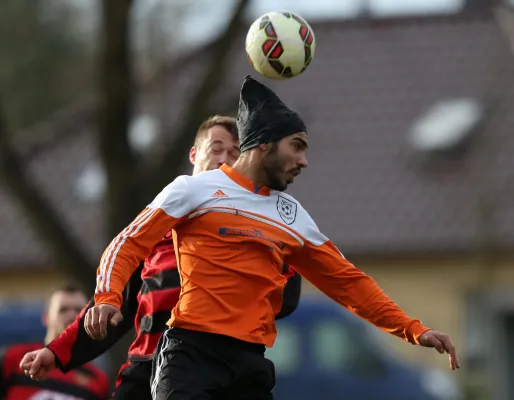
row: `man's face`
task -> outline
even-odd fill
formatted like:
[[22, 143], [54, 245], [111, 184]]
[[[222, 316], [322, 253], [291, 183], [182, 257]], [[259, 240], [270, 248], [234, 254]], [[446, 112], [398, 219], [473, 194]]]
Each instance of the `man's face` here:
[[45, 324], [48, 330], [52, 332], [57, 337], [66, 327], [72, 323], [87, 303], [87, 300], [85, 296], [82, 292], [74, 292], [56, 291], [51, 297], [48, 305], [48, 309], [44, 319]]
[[267, 186], [274, 190], [285, 191], [288, 185], [293, 183], [295, 176], [299, 175], [302, 168], [306, 168], [308, 164], [306, 156], [307, 146], [308, 148], [307, 135], [304, 131], [286, 137], [277, 142], [269, 144], [263, 157], [262, 164], [263, 171], [268, 182]]
[[194, 167], [193, 174], [215, 169], [219, 168], [224, 162], [231, 166], [236, 162], [240, 155], [239, 142], [234, 140], [231, 134], [223, 126], [217, 125], [212, 127], [208, 130], [204, 139], [198, 147], [193, 147], [190, 152], [190, 160]]

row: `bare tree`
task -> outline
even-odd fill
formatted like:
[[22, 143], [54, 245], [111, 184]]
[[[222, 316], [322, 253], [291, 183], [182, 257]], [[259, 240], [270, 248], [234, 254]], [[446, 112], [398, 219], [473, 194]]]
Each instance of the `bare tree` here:
[[[226, 68], [227, 56], [249, 0], [241, 0], [237, 3], [232, 16], [225, 29], [210, 47], [208, 71], [193, 97], [182, 128], [174, 139], [174, 144], [158, 163], [152, 163], [150, 168], [132, 152], [128, 138], [128, 129], [132, 116], [135, 87], [130, 49], [129, 19], [133, 0], [118, 0], [114, 1], [102, 1], [101, 45], [99, 79], [99, 130], [97, 140], [100, 155], [106, 171], [108, 180], [107, 203], [107, 233], [111, 237], [118, 233], [145, 206], [143, 199], [158, 192], [168, 181], [169, 176], [179, 175], [182, 166], [183, 154], [187, 151], [198, 126], [204, 118], [212, 112], [209, 105], [210, 98], [219, 90]], [[97, 264], [89, 259], [83, 248], [60, 221], [60, 217], [54, 207], [32, 181], [26, 172], [21, 158], [10, 141], [4, 120], [0, 118], [0, 176], [32, 222], [38, 234], [54, 252], [60, 269], [91, 293], [94, 286], [94, 270]], [[113, 366], [117, 367], [126, 356], [126, 345], [112, 352]], [[164, 169], [168, 174], [161, 174]]]
[[194, 12], [194, 5], [190, 2], [183, 1], [175, 2], [170, 2], [166, 0], [160, 0], [157, 2], [153, 2], [146, 13], [144, 13], [134, 25], [135, 30], [133, 47], [134, 51], [137, 56], [133, 63], [136, 70], [136, 79], [141, 82], [151, 80], [156, 74], [161, 66], [167, 64], [168, 59], [180, 51], [180, 34], [184, 29], [190, 15]]
[[92, 289], [90, 284], [93, 265], [84, 252], [81, 246], [68, 232], [64, 225], [60, 222], [60, 218], [56, 209], [38, 189], [25, 170], [24, 162], [11, 143], [4, 116], [0, 114], [0, 175], [12, 194], [18, 201], [24, 212], [29, 218], [44, 243], [50, 248], [54, 249], [59, 267], [65, 274], [73, 278], [87, 291], [92, 293]]
[[[0, 4], [0, 24], [2, 31], [0, 35], [0, 88], [5, 101], [4, 108], [4, 117], [12, 129], [11, 134], [23, 134], [26, 128], [46, 118], [64, 105], [80, 99], [90, 90], [93, 77], [92, 71], [93, 53], [86, 43], [85, 36], [79, 34], [77, 27], [79, 11], [68, 2], [41, 0], [2, 0]], [[46, 79], [40, 79], [43, 74]]]

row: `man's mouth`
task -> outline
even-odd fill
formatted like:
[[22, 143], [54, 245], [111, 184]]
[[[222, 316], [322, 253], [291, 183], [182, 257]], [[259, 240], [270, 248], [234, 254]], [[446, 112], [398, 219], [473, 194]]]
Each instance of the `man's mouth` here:
[[294, 180], [296, 176], [300, 175], [300, 171], [299, 170], [289, 171], [290, 179], [288, 180], [288, 184], [293, 183]]

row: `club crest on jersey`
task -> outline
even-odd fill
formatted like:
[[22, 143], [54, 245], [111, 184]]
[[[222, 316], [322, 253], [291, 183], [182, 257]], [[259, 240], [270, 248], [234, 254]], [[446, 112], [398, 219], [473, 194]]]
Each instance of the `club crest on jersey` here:
[[297, 204], [294, 202], [278, 194], [277, 206], [277, 210], [279, 214], [282, 219], [287, 225], [291, 225], [295, 221], [296, 217], [297, 209]]

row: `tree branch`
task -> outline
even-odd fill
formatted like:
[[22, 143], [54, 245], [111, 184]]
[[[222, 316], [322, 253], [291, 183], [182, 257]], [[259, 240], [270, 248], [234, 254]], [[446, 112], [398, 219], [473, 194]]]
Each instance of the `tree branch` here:
[[139, 191], [135, 184], [133, 177], [136, 167], [136, 158], [128, 140], [128, 131], [132, 116], [134, 85], [130, 52], [130, 42], [129, 25], [132, 0], [118, 0], [114, 1], [102, 1], [102, 41], [99, 90], [100, 96], [100, 124], [98, 143], [100, 155], [105, 168], [108, 182], [107, 197], [107, 217], [108, 224], [107, 231], [108, 237], [113, 237], [140, 211], [141, 205], [137, 197]]
[[23, 167], [23, 161], [10, 142], [5, 121], [2, 113], [0, 111], [0, 174], [10, 192], [28, 217], [39, 236], [54, 253], [57, 259], [58, 267], [84, 289], [88, 293], [93, 293], [94, 283], [93, 276], [95, 265], [91, 263], [77, 241], [70, 235], [68, 229], [60, 222], [61, 218], [48, 200], [33, 183]]
[[[101, 33], [102, 43], [99, 76], [100, 119], [98, 143], [100, 155], [105, 168], [108, 182], [106, 197], [106, 203], [107, 237], [112, 238], [137, 215], [142, 207], [141, 196], [141, 191], [133, 177], [138, 167], [136, 156], [130, 145], [128, 133], [132, 117], [135, 86], [131, 56], [130, 15], [133, 0], [102, 0], [102, 24]], [[132, 339], [131, 335], [126, 335], [108, 351], [112, 369], [110, 374], [114, 381], [117, 367], [123, 363], [126, 358], [127, 350]]]
[[207, 66], [208, 71], [189, 105], [185, 121], [179, 134], [173, 139], [173, 144], [165, 154], [161, 162], [154, 165], [144, 173], [142, 179], [146, 181], [147, 192], [155, 194], [170, 182], [170, 176], [176, 176], [180, 174], [183, 160], [192, 143], [192, 139], [201, 123], [211, 112], [210, 101], [212, 97], [221, 87], [224, 75], [230, 60], [228, 54], [231, 49], [234, 38], [240, 37], [237, 34], [246, 9], [250, 2], [249, 0], [240, 0], [234, 10], [232, 17], [225, 30], [212, 45], [212, 52], [210, 56], [210, 62]]

